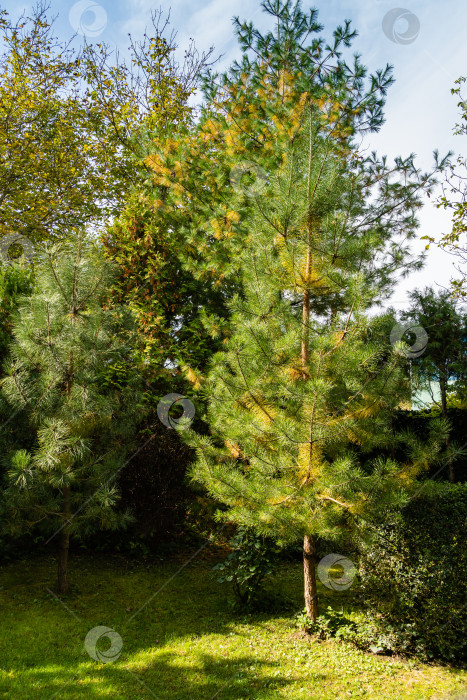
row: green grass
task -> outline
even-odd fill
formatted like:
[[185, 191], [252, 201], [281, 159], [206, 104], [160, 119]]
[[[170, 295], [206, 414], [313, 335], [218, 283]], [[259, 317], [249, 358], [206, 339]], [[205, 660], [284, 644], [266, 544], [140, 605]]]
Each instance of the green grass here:
[[[0, 576], [0, 659], [0, 698], [36, 700], [96, 698], [128, 699], [227, 700], [246, 698], [262, 700], [279, 698], [316, 700], [363, 698], [369, 700], [439, 698], [454, 697], [467, 687], [467, 672], [437, 665], [428, 665], [365, 654], [348, 645], [335, 642], [317, 643], [298, 638], [289, 613], [235, 617], [226, 604], [227, 590], [216, 583], [210, 572], [212, 562], [195, 560], [177, 574], [183, 560], [142, 565], [119, 558], [73, 558], [70, 574], [74, 587], [73, 593], [62, 599], [72, 613], [66, 610], [46, 589], [54, 585], [56, 564], [51, 558], [8, 564]], [[84, 647], [84, 640], [89, 630], [98, 625], [110, 626], [121, 635], [123, 646], [120, 656], [112, 663], [100, 664], [91, 658]], [[277, 577], [276, 583], [293, 601], [298, 611], [302, 606], [300, 565], [288, 564]], [[336, 605], [346, 601], [345, 594], [331, 594], [325, 588], [324, 592]]]

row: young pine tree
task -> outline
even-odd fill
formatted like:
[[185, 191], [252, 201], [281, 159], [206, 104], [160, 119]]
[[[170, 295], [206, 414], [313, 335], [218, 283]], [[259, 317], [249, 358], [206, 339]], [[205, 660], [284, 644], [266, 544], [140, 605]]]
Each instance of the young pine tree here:
[[[268, 189], [255, 197], [255, 209], [248, 223], [249, 239], [240, 259], [244, 293], [233, 300], [231, 334], [223, 350], [215, 355], [204, 389], [211, 436], [201, 436], [190, 430], [188, 441], [198, 449], [193, 478], [204, 484], [212, 495], [230, 508], [220, 516], [283, 542], [303, 538], [306, 611], [313, 621], [318, 615], [315, 567], [317, 535], [332, 541], [356, 525], [404, 502], [405, 488], [427, 462], [427, 451], [414, 444], [412, 454], [403, 466], [390, 459], [365, 460], [364, 452], [391, 445], [390, 417], [407, 389], [401, 353], [376, 331], [382, 320], [365, 314], [380, 298], [382, 286], [376, 265], [381, 237], [391, 238], [391, 228], [404, 210], [375, 221], [371, 215], [382, 203], [375, 197], [367, 204], [364, 196], [371, 186], [372, 171], [362, 165], [356, 148], [345, 148], [334, 138], [333, 125], [321, 117], [320, 104], [309, 100], [300, 125], [281, 155], [282, 167], [270, 171]], [[375, 258], [373, 276], [364, 262], [371, 255]], [[442, 447], [435, 440], [430, 448], [434, 457]]]
[[35, 285], [31, 295], [22, 299], [13, 326], [13, 339], [5, 366], [6, 377], [2, 382], [2, 389], [11, 406], [26, 415], [33, 435], [31, 450], [20, 449], [7, 456], [8, 478], [4, 491], [6, 518], [12, 534], [37, 526], [41, 531], [59, 539], [58, 574], [58, 589], [62, 594], [68, 590], [68, 556], [70, 537], [92, 532], [96, 528], [114, 528], [124, 525], [129, 516], [115, 511], [118, 495], [113, 479], [122, 467], [131, 444], [139, 401], [139, 380], [130, 373], [123, 389], [112, 382], [112, 367], [119, 361], [131, 362], [131, 351], [125, 341], [131, 332], [131, 320], [125, 310], [105, 308], [104, 299], [113, 272], [86, 237], [79, 236], [70, 242], [45, 247], [37, 262]]

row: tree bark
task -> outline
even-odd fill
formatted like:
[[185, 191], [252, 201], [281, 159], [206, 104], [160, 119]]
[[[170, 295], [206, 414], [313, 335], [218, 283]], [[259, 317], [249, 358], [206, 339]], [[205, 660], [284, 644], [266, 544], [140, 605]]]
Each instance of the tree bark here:
[[[314, 623], [318, 616], [318, 604], [316, 580], [316, 549], [314, 536], [305, 535], [303, 546], [304, 578], [304, 593], [306, 613]], [[312, 266], [312, 252], [311, 248], [312, 238], [312, 223], [309, 217], [307, 228], [307, 249], [302, 312], [302, 327], [301, 360], [305, 373], [309, 362], [309, 327], [311, 300], [311, 295], [309, 286]], [[313, 140], [312, 123], [310, 123], [310, 147], [308, 167], [308, 190], [307, 195], [308, 215], [310, 218], [310, 192], [312, 157], [312, 148]], [[310, 455], [309, 468], [311, 464], [313, 439], [313, 417], [311, 418], [309, 442], [310, 446]], [[310, 477], [310, 469], [306, 480]]]
[[304, 573], [304, 592], [306, 612], [310, 619], [315, 622], [318, 616], [318, 602], [316, 576], [316, 547], [314, 537], [306, 534], [304, 538], [303, 549]]
[[69, 592], [68, 575], [68, 561], [70, 534], [69, 533], [69, 521], [71, 514], [71, 491], [70, 487], [64, 487], [63, 492], [63, 509], [64, 523], [60, 534], [59, 545], [58, 570], [58, 592], [63, 594]]

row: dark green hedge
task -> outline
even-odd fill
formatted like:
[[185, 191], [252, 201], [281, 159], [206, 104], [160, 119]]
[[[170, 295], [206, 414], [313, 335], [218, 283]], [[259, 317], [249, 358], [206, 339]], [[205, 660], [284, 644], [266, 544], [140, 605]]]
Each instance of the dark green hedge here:
[[376, 538], [371, 544], [362, 545], [359, 568], [360, 577], [367, 606], [378, 623], [387, 633], [388, 645], [396, 652], [413, 653], [423, 658], [435, 658], [450, 661], [467, 659], [467, 484], [430, 483], [402, 511], [398, 518], [378, 526]]

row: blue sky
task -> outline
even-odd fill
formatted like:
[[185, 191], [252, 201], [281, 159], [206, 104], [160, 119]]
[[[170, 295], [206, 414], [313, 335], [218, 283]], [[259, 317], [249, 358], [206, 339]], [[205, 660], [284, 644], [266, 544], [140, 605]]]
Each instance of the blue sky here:
[[[391, 157], [416, 152], [419, 166], [428, 170], [432, 163], [432, 152], [436, 147], [442, 155], [450, 149], [467, 157], [467, 136], [453, 136], [453, 128], [458, 118], [457, 99], [449, 93], [459, 75], [467, 75], [467, 43], [465, 39], [467, 23], [467, 3], [461, 0], [400, 0], [400, 6], [393, 0], [317, 0], [313, 2], [303, 2], [303, 7], [317, 6], [327, 36], [348, 17], [360, 34], [353, 44], [352, 51], [360, 53], [365, 64], [374, 69], [389, 63], [393, 65], [396, 82], [389, 92], [386, 110], [386, 122], [379, 133], [367, 138], [368, 146]], [[200, 50], [214, 46], [216, 55], [223, 54], [219, 67], [227, 66], [239, 53], [232, 32], [232, 15], [239, 15], [241, 19], [252, 19], [261, 30], [267, 27], [267, 18], [261, 10], [259, 0], [247, 1], [210, 0], [195, 3], [184, 0], [174, 0], [171, 4], [148, 0], [51, 0], [51, 12], [57, 15], [57, 33], [64, 37], [70, 35], [80, 22], [83, 30], [88, 32], [88, 40], [104, 41], [125, 51], [128, 31], [136, 38], [142, 35], [149, 21], [151, 10], [171, 10], [171, 19], [182, 52], [192, 37]], [[452, 257], [433, 246], [424, 269], [399, 283], [392, 302], [398, 309], [406, 304], [408, 290], [434, 284], [447, 285], [454, 271]], [[449, 229], [449, 215], [435, 208], [432, 199], [428, 199], [422, 212], [420, 234], [436, 235]], [[9, 0], [1, 4], [14, 18], [32, 5]], [[423, 250], [425, 242], [421, 241], [415, 247]]]

